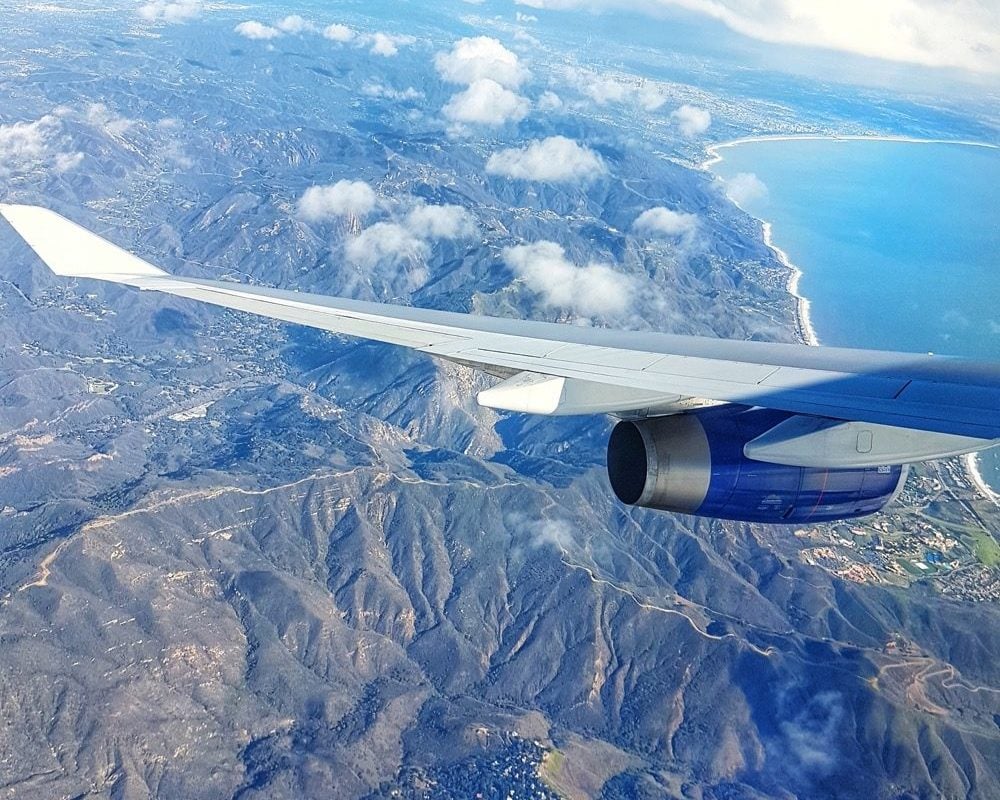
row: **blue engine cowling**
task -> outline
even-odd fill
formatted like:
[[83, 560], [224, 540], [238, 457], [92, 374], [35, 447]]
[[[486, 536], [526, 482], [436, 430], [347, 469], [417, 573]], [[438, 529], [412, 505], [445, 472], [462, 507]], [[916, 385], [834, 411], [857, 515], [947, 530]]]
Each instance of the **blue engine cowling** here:
[[716, 518], [755, 522], [800, 524], [858, 517], [879, 511], [893, 499], [905, 480], [906, 468], [896, 466], [835, 470], [786, 466], [751, 460], [743, 456], [744, 445], [793, 415], [786, 412], [735, 406], [724, 406], [696, 412], [617, 423], [608, 443], [608, 474], [616, 497], [627, 504]]

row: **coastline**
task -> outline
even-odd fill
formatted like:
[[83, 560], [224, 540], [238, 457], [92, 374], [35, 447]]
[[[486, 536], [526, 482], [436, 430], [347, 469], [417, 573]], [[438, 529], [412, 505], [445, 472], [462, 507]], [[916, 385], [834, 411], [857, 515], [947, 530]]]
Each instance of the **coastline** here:
[[[725, 158], [717, 151], [743, 144], [764, 141], [838, 140], [851, 141], [882, 141], [921, 144], [951, 144], [1000, 150], [1000, 145], [974, 141], [935, 139], [924, 139], [896, 136], [799, 134], [771, 135], [740, 138], [708, 146], [705, 150], [709, 157], [700, 165], [706, 171]], [[764, 243], [775, 255], [776, 259], [790, 271], [785, 289], [796, 299], [795, 322], [799, 338], [807, 345], [818, 346], [820, 342], [810, 316], [811, 301], [799, 292], [799, 285], [803, 272], [773, 240], [773, 230], [771, 222], [756, 217], [761, 223]], [[985, 480], [980, 469], [978, 453], [970, 453], [960, 457], [972, 485], [987, 500], [1000, 508], [1000, 494]]]
[[[798, 290], [803, 273], [799, 267], [793, 263], [785, 251], [774, 242], [772, 222], [755, 217], [761, 224], [764, 243], [774, 254], [776, 258], [788, 271], [788, 277], [786, 281], [786, 290], [795, 300], [795, 325], [798, 338], [805, 344], [812, 346], [820, 346], [820, 341], [811, 319], [811, 302]], [[760, 141], [812, 138], [831, 138], [816, 136], [804, 137], [790, 136], [747, 137], [709, 146], [705, 151], [711, 156], [700, 166], [707, 170], [713, 165], [722, 161], [723, 157], [716, 150], [745, 143]], [[735, 205], [752, 216], [749, 211], [733, 201]]]
[[786, 252], [773, 242], [772, 224], [761, 219], [764, 244], [772, 250], [778, 260], [789, 272], [789, 276], [786, 282], [786, 289], [796, 300], [795, 322], [799, 338], [806, 344], [812, 346], [820, 346], [820, 341], [811, 320], [811, 302], [799, 292], [799, 284], [803, 273], [801, 269], [790, 260]]
[[701, 165], [702, 169], [707, 169], [724, 158], [717, 152], [719, 150], [747, 143], [774, 141], [806, 141], [811, 140], [834, 141], [876, 141], [921, 144], [950, 144], [995, 149], [1000, 149], [1000, 145], [971, 140], [933, 139], [888, 135], [844, 134], [772, 134], [766, 135], [744, 137], [706, 146], [706, 153], [710, 156]]
[[979, 457], [978, 453], [970, 453], [961, 457], [963, 463], [972, 483], [979, 492], [989, 501], [1000, 508], [1000, 495], [984, 478], [980, 470]]

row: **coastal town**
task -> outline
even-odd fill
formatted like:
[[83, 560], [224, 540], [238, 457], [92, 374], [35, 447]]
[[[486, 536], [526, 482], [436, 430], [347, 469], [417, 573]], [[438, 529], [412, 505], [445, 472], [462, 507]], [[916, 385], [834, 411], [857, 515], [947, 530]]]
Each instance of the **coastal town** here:
[[882, 513], [865, 518], [796, 529], [795, 534], [805, 545], [800, 557], [807, 563], [824, 568], [845, 579], [860, 583], [908, 586], [917, 582], [927, 583], [942, 594], [965, 601], [1000, 601], [1000, 547], [994, 535], [1000, 528], [1000, 506], [975, 474], [968, 460], [956, 458], [912, 467], [906, 486], [896, 502]]

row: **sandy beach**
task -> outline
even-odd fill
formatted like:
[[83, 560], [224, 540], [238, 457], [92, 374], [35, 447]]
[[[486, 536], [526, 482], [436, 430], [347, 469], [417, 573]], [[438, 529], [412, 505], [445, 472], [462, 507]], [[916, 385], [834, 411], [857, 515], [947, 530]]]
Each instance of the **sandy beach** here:
[[789, 134], [785, 135], [766, 135], [740, 138], [708, 146], [705, 152], [710, 156], [702, 164], [703, 168], [707, 169], [724, 158], [718, 151], [727, 148], [747, 143], [771, 141], [805, 141], [812, 140], [835, 141], [877, 141], [920, 144], [951, 144], [986, 148], [991, 149], [1000, 149], [999, 145], [970, 140], [926, 139], [911, 137], [883, 135], [865, 135], [861, 134], [843, 135], [811, 134]]
[[971, 481], [980, 493], [984, 495], [991, 502], [1000, 507], [1000, 495], [985, 481], [980, 470], [979, 457], [977, 453], [973, 453], [962, 456], [963, 463], [969, 476]]
[[786, 286], [787, 290], [796, 300], [796, 323], [798, 335], [804, 343], [817, 347], [820, 343], [810, 317], [810, 301], [799, 292], [799, 284], [803, 273], [788, 257], [786, 252], [773, 242], [771, 222], [762, 221], [762, 229], [764, 242], [774, 253], [776, 257], [789, 271], [789, 276]]

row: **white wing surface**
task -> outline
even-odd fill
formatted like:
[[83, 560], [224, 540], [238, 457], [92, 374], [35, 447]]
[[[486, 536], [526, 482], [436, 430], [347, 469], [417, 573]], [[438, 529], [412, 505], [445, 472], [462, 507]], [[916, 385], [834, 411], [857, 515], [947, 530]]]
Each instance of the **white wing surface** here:
[[335, 332], [404, 346], [484, 370], [507, 380], [479, 396], [483, 405], [548, 414], [620, 412], [655, 413], [710, 401], [769, 407], [833, 421], [855, 421], [946, 435], [936, 452], [948, 453], [979, 449], [1000, 438], [1000, 363], [936, 356], [618, 331], [471, 315], [373, 303], [225, 282], [172, 276], [50, 210], [34, 206], [0, 205], [1, 213], [53, 271], [59, 275], [112, 281]]

